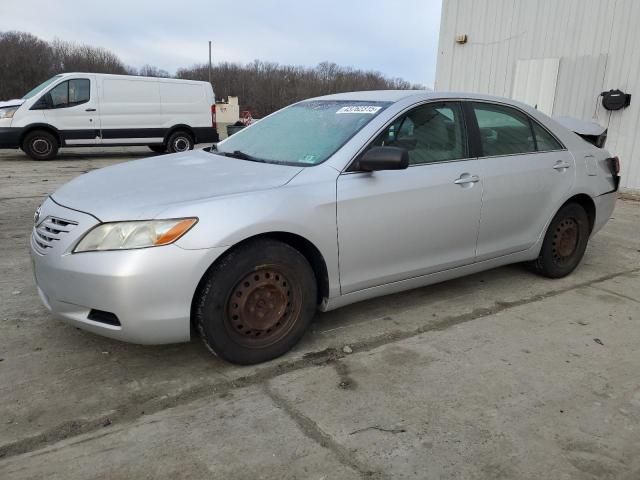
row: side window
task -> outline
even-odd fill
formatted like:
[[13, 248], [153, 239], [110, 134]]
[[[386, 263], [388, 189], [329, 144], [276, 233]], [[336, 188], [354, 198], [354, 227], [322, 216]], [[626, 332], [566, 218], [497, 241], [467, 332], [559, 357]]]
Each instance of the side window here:
[[533, 130], [535, 135], [537, 148], [538, 151], [547, 151], [558, 150], [563, 149], [563, 146], [547, 131], [534, 121], [532, 122]]
[[498, 105], [481, 103], [475, 103], [473, 106], [481, 137], [481, 144], [484, 156], [494, 156], [534, 152], [536, 151], [534, 137], [528, 117], [515, 109]]
[[51, 100], [51, 108], [62, 108], [68, 106], [68, 89], [69, 81], [65, 81], [52, 89], [49, 93]]
[[415, 108], [395, 121], [375, 140], [371, 146], [393, 146], [405, 148], [409, 151], [410, 164], [422, 164], [467, 158], [467, 147], [462, 111], [460, 104], [455, 102], [444, 102], [440, 103], [430, 103]]
[[66, 108], [82, 104], [88, 102], [90, 99], [90, 81], [87, 79], [72, 79], [64, 82], [56, 86], [47, 94], [51, 99], [50, 108]]

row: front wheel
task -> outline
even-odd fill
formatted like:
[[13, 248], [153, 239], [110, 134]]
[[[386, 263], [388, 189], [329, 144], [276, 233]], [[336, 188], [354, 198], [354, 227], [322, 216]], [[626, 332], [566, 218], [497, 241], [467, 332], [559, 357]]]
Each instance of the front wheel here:
[[176, 131], [169, 137], [166, 148], [169, 153], [177, 153], [186, 152], [194, 148], [194, 141], [190, 134], [184, 131]]
[[56, 157], [59, 147], [58, 141], [52, 134], [47, 131], [41, 130], [37, 130], [28, 133], [24, 139], [22, 145], [23, 151], [30, 157], [35, 160], [50, 160]]
[[545, 236], [539, 257], [530, 265], [535, 271], [550, 278], [561, 278], [571, 273], [580, 262], [586, 249], [590, 232], [590, 225], [588, 216], [584, 208], [576, 203], [568, 203], [561, 208], [551, 222]]
[[297, 344], [306, 330], [315, 312], [317, 296], [316, 281], [311, 265], [301, 253], [289, 245], [271, 239], [262, 239], [247, 243], [231, 251], [207, 273], [196, 299], [196, 322], [205, 345], [214, 353], [228, 361], [239, 364], [255, 364], [281, 356]]

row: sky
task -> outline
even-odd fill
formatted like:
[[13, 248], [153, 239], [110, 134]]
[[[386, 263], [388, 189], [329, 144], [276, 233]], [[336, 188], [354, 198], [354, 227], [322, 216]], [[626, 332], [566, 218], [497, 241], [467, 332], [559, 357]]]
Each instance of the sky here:
[[148, 63], [173, 73], [179, 68], [208, 62], [208, 40], [213, 41], [213, 62], [225, 61], [247, 63], [256, 59], [294, 65], [315, 66], [323, 60], [366, 70], [377, 70], [390, 77], [400, 77], [411, 82], [432, 87], [434, 82], [441, 6], [441, 0], [187, 0], [169, 2], [165, 0], [104, 0], [100, 1], [72, 0], [0, 0], [0, 31], [16, 30], [30, 32], [46, 40], [57, 38], [104, 47], [116, 53], [125, 64], [138, 67]]

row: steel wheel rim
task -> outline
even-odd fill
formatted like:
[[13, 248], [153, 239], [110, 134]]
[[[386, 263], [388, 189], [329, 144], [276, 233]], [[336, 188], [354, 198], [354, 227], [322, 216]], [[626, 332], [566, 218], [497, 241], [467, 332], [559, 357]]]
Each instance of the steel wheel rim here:
[[256, 348], [262, 348], [272, 345], [283, 338], [290, 332], [299, 316], [302, 304], [300, 290], [289, 281], [289, 277], [279, 268], [275, 266], [268, 266], [256, 270], [243, 277], [232, 290], [227, 301], [225, 316], [227, 330], [237, 343], [245, 347]]
[[552, 245], [552, 253], [555, 264], [564, 265], [570, 261], [577, 249], [580, 237], [579, 228], [579, 224], [575, 218], [566, 218], [561, 221], [556, 228]]
[[37, 138], [32, 141], [31, 147], [34, 152], [40, 155], [45, 155], [49, 154], [52, 148], [50, 142], [41, 138]]
[[178, 152], [183, 152], [188, 150], [189, 148], [189, 141], [185, 138], [179, 137], [181, 138], [177, 138], [174, 142], [174, 149]]

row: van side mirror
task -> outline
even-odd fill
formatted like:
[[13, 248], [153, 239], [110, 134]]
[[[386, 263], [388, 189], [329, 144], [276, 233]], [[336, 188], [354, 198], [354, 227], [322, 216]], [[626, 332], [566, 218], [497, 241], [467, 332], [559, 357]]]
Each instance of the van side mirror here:
[[407, 150], [403, 148], [387, 146], [381, 147], [374, 147], [365, 152], [359, 160], [357, 166], [358, 170], [365, 171], [400, 170], [408, 168], [409, 162], [409, 155]]
[[52, 107], [53, 102], [50, 93], [47, 93], [41, 97], [40, 98], [32, 107], [31, 110], [41, 110], [53, 108]]

